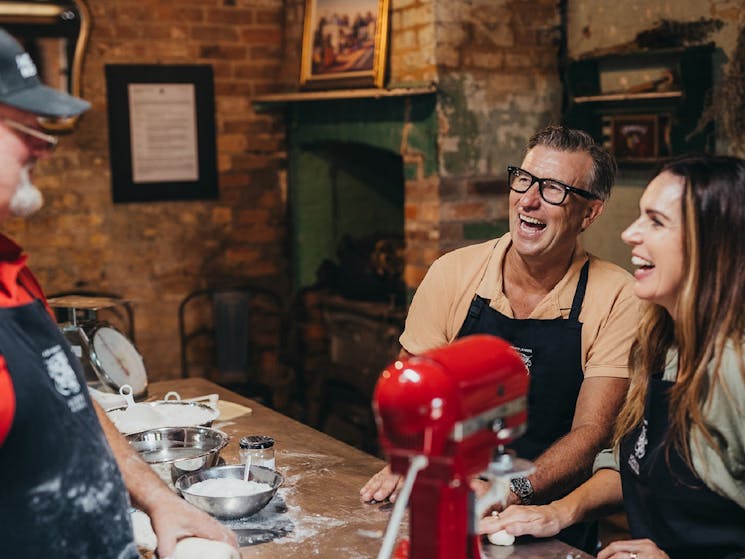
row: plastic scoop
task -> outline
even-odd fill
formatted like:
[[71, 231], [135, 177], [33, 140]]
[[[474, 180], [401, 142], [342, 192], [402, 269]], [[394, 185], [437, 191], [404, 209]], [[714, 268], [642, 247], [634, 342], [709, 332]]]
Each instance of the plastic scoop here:
[[135, 427], [134, 431], [160, 427], [164, 421], [164, 416], [148, 404], [134, 402], [133, 391], [131, 385], [125, 384], [119, 389], [119, 393], [124, 396], [127, 406], [125, 411], [126, 415], [126, 423], [128, 427]]

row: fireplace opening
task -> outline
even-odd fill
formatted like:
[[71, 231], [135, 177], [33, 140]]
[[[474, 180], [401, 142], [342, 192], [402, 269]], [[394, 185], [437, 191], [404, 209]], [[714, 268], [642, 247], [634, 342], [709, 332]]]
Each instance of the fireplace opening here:
[[404, 259], [404, 177], [402, 157], [397, 153], [359, 142], [334, 142], [307, 143], [295, 154], [292, 177], [295, 280], [304, 294], [306, 333], [305, 378], [309, 388], [308, 411], [310, 423], [333, 436], [369, 452], [377, 452], [377, 440], [371, 408], [371, 397], [379, 373], [398, 353], [398, 336], [403, 326], [406, 291], [403, 279]]

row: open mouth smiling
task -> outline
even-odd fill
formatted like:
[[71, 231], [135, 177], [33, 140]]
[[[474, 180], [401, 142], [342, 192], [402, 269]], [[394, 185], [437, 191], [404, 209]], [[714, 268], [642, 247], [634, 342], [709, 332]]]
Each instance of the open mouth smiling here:
[[654, 264], [651, 262], [638, 256], [632, 255], [631, 261], [633, 265], [638, 268], [646, 270], [654, 268]]
[[519, 218], [521, 226], [525, 227], [530, 230], [537, 231], [542, 230], [546, 228], [546, 224], [543, 222], [537, 219], [523, 214], [519, 214]]

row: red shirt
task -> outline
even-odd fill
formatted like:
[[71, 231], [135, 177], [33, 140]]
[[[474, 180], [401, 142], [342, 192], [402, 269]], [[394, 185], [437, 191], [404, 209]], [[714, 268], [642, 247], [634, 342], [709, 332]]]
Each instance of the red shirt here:
[[[0, 307], [14, 307], [31, 303], [38, 298], [46, 304], [45, 297], [39, 284], [26, 265], [27, 257], [22, 251], [21, 247], [0, 233]], [[1, 446], [11, 428], [15, 412], [15, 395], [12, 382], [8, 373], [4, 357], [0, 354], [0, 444]], [[47, 311], [51, 312], [47, 305]]]

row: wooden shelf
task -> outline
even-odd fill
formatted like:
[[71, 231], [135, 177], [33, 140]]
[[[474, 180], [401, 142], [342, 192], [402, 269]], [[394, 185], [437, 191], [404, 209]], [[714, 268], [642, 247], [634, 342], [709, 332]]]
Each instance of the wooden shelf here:
[[297, 102], [318, 101], [361, 98], [370, 99], [420, 95], [436, 93], [437, 89], [435, 84], [425, 86], [409, 87], [399, 87], [388, 89], [371, 88], [365, 89], [351, 89], [297, 92], [270, 94], [254, 97], [251, 101], [256, 104], [281, 104]]
[[652, 100], [661, 99], [681, 98], [683, 94], [682, 91], [669, 91], [665, 92], [626, 93], [604, 94], [586, 96], [579, 96], [572, 99], [576, 103], [590, 103], [616, 101]]

